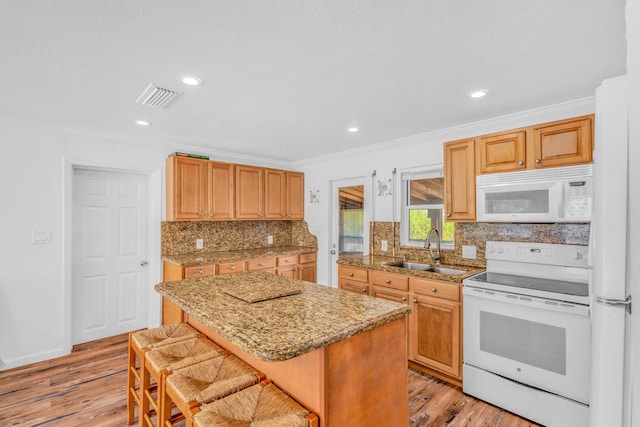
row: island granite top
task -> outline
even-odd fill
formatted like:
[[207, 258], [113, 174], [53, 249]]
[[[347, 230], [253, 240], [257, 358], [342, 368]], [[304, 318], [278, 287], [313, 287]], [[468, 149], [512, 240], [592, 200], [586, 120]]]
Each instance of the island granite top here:
[[265, 258], [298, 254], [316, 252], [317, 248], [310, 247], [288, 246], [282, 247], [274, 247], [253, 249], [239, 250], [221, 251], [203, 252], [203, 251], [177, 255], [164, 255], [162, 260], [184, 267], [188, 266], [212, 264], [218, 262], [239, 261], [252, 259]]
[[[270, 362], [287, 360], [396, 320], [408, 314], [411, 310], [407, 305], [294, 279], [290, 279], [269, 273], [258, 271], [161, 283], [154, 288], [166, 298], [211, 329], [258, 359]], [[301, 293], [253, 303], [248, 303], [224, 292], [225, 286], [255, 288], [258, 293], [263, 283], [272, 286], [280, 282], [283, 287], [300, 285]]]

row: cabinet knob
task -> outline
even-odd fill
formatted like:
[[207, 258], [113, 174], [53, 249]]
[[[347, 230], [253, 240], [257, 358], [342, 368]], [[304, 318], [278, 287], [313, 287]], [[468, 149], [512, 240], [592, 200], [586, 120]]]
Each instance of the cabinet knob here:
[[418, 302], [416, 298], [414, 298], [413, 301], [415, 303], [417, 303]]
[[366, 288], [364, 288], [360, 291], [363, 293], [366, 293], [367, 292]]
[[523, 165], [524, 163], [521, 159], [518, 163], [518, 165]]
[[204, 211], [201, 211], [199, 214], [200, 217], [204, 217], [205, 215]]
[[402, 297], [402, 301], [407, 301], [407, 298], [406, 297]]
[[230, 264], [230, 269], [233, 270], [235, 270], [235, 267], [233, 263], [231, 266]]
[[388, 278], [385, 282], [388, 284], [392, 283], [391, 282]]
[[451, 213], [447, 213], [446, 216], [449, 217], [451, 216]]
[[300, 267], [301, 272], [303, 269], [304, 271], [304, 267]]
[[280, 216], [285, 217], [285, 214], [283, 213], [280, 214], [282, 215]]
[[432, 289], [431, 287], [431, 292], [435, 292], [433, 293], [437, 292], [437, 290], [434, 286]]
[[352, 277], [354, 276], [354, 273], [349, 273], [349, 276]]
[[261, 267], [264, 267], [264, 264], [262, 263], [257, 264]]
[[289, 260], [285, 260], [285, 263], [289, 263], [290, 261]]
[[535, 163], [539, 163], [537, 164], [541, 163], [541, 160], [536, 158], [535, 161]]
[[286, 216], [291, 217], [291, 214], [290, 213]]
[[201, 267], [199, 270], [199, 274], [204, 274], [204, 271]]
[[293, 269], [294, 272], [297, 272], [299, 270], [297, 269]]

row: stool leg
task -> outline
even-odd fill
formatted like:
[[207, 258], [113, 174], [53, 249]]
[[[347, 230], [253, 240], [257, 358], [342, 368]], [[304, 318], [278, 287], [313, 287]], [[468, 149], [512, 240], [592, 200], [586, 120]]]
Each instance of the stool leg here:
[[130, 425], [133, 423], [134, 419], [135, 404], [133, 394], [131, 393], [135, 393], [135, 378], [133, 370], [135, 370], [135, 366], [136, 354], [132, 347], [133, 343], [132, 344], [131, 333], [129, 336], [128, 359], [128, 370], [127, 393], [127, 409], [128, 413], [127, 418], [127, 424]]
[[157, 425], [158, 427], [162, 426], [163, 427], [167, 424], [167, 420], [170, 424], [171, 420], [171, 413], [173, 402], [167, 392], [166, 377], [171, 373], [165, 370], [165, 371], [160, 372], [160, 378], [158, 390], [158, 402], [159, 408], [158, 412]]
[[140, 398], [139, 419], [139, 423], [140, 427], [144, 427], [144, 415], [149, 412], [149, 399], [147, 393], [150, 387], [150, 374], [144, 362], [144, 353], [148, 350], [143, 348], [143, 354], [140, 359]]

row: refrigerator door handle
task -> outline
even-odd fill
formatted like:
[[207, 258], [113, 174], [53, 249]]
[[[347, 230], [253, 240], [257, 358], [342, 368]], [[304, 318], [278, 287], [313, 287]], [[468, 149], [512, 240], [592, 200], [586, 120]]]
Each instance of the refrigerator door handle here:
[[625, 300], [609, 299], [598, 296], [596, 296], [595, 301], [600, 304], [610, 306], [616, 306], [621, 305], [625, 306], [626, 310], [630, 315], [631, 313], [631, 296], [628, 296]]

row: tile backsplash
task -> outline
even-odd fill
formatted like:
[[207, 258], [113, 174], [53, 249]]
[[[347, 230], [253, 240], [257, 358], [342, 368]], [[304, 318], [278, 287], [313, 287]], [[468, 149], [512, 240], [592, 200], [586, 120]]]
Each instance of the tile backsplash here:
[[[530, 224], [500, 223], [456, 223], [455, 234], [455, 248], [451, 250], [441, 250], [441, 263], [481, 267], [486, 267], [485, 252], [486, 241], [518, 241], [583, 245], [588, 245], [590, 224], [586, 223]], [[373, 238], [373, 246], [372, 255], [392, 256], [392, 243], [395, 238], [395, 257], [401, 257], [405, 255], [410, 260], [432, 263], [429, 251], [421, 248], [400, 247], [400, 222], [372, 222], [370, 226], [370, 234]], [[476, 246], [476, 259], [462, 258], [462, 245]], [[380, 249], [382, 240], [387, 240], [389, 249], [385, 252]]]
[[[161, 226], [161, 249], [162, 255], [177, 255], [202, 251], [207, 252], [252, 249], [291, 246], [317, 247], [317, 238], [309, 232], [306, 221], [164, 221]], [[203, 249], [196, 249], [196, 239], [203, 239]], [[268, 244], [268, 236], [273, 236], [273, 244]]]

